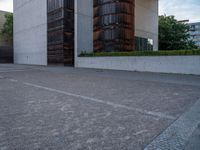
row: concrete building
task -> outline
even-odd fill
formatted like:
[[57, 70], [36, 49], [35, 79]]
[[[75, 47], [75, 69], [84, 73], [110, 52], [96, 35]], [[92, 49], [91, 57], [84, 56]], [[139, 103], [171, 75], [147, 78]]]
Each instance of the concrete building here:
[[28, 0], [14, 0], [14, 57], [15, 63], [22, 64], [33, 64], [40, 65], [57, 64], [76, 65], [78, 56], [82, 52], [90, 52], [94, 51], [98, 52], [105, 51], [122, 51], [145, 50], [158, 50], [158, 0], [131, 0], [123, 1], [105, 0], [107, 1], [99, 0]]
[[194, 41], [196, 45], [200, 48], [200, 22], [195, 22], [197, 23], [189, 23], [190, 29], [190, 33], [189, 31], [190, 37], [193, 41]]
[[[13, 44], [11, 40], [9, 40], [1, 35], [0, 36], [0, 63], [4, 62], [8, 63], [6, 62], [12, 62], [13, 60], [13, 50], [12, 46]], [[9, 12], [1, 11], [0, 9], [0, 31], [1, 31], [6, 20], [5, 15], [5, 14]]]

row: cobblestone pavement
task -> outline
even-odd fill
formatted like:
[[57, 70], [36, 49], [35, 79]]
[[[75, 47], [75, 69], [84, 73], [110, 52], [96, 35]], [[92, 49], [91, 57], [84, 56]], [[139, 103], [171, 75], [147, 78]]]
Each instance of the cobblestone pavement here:
[[189, 140], [186, 145], [185, 148], [185, 150], [199, 150], [200, 148], [200, 123], [198, 126], [189, 139]]
[[[200, 97], [200, 76], [184, 75], [162, 74], [117, 71], [86, 69], [76, 69], [68, 67], [53, 66], [47, 67], [1, 64], [0, 67], [0, 150], [41, 150], [45, 149], [60, 150], [138, 150], [143, 149], [149, 145], [179, 120], [186, 115], [196, 106]], [[197, 122], [195, 118], [190, 123], [192, 127], [185, 126], [191, 134], [192, 138]], [[185, 142], [189, 143], [186, 138]]]
[[196, 149], [200, 149], [200, 144], [199, 146], [200, 140], [199, 135], [200, 113], [200, 98], [192, 107], [177, 120], [171, 125], [160, 135], [150, 144], [144, 149], [147, 150], [156, 150], [154, 149], [164, 150], [168, 149], [173, 150], [173, 149], [178, 150], [188, 149], [192, 150]]

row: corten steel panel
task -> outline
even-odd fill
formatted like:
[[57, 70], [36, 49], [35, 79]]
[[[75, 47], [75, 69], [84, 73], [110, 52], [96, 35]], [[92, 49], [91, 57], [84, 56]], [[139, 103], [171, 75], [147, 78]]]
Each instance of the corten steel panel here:
[[74, 0], [48, 0], [48, 28], [48, 63], [51, 64], [57, 64], [74, 65]]
[[133, 51], [134, 49], [134, 19], [135, 1], [133, 0], [94, 0], [94, 50], [95, 52], [112, 51]]

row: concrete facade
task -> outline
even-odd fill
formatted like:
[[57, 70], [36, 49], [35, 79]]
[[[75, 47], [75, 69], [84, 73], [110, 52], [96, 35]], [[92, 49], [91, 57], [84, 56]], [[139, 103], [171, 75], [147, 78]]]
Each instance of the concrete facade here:
[[18, 64], [26, 64], [43, 65], [47, 65], [47, 4], [46, 0], [14, 0], [14, 62]]
[[145, 57], [79, 57], [78, 59], [78, 63], [77, 67], [86, 68], [94, 68], [103, 69], [120, 70], [132, 71], [149, 72], [168, 73], [189, 74], [200, 75], [200, 56], [157, 56], [153, 57], [147, 56]]
[[196, 45], [200, 48], [200, 22], [195, 22], [197, 23], [189, 23], [190, 29], [189, 33], [190, 35], [190, 39], [194, 41]]
[[[47, 65], [47, 0], [15, 0], [14, 3], [14, 62], [18, 64], [26, 64], [43, 65]], [[77, 66], [77, 57], [81, 52], [85, 51], [89, 52], [93, 50], [93, 0], [75, 0], [75, 37], [74, 41], [75, 45], [75, 64], [73, 65]], [[135, 19], [136, 25], [135, 32], [136, 32], [135, 36], [152, 39], [154, 42], [154, 50], [158, 50], [158, 0], [136, 0], [136, 9], [135, 7], [136, 15]]]
[[75, 0], [75, 66], [77, 66], [77, 58], [79, 54], [83, 51], [92, 52], [93, 48], [93, 0]]
[[141, 37], [149, 39], [152, 39], [154, 44], [153, 49], [154, 51], [158, 50], [158, 4], [158, 0], [135, 0], [135, 36]]
[[[0, 63], [12, 63], [13, 61], [13, 41], [10, 39], [6, 38], [1, 35], [0, 36]], [[7, 13], [8, 13], [10, 12], [0, 11], [0, 30], [2, 29], [4, 24], [6, 20], [5, 15]]]

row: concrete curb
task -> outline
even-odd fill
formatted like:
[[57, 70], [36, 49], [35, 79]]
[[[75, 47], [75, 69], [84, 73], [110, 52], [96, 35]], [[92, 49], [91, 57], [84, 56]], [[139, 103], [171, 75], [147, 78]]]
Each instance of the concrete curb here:
[[198, 125], [200, 122], [200, 98], [192, 107], [171, 125], [160, 135], [149, 144], [144, 150], [183, 150], [190, 137], [194, 131], [198, 126]]

